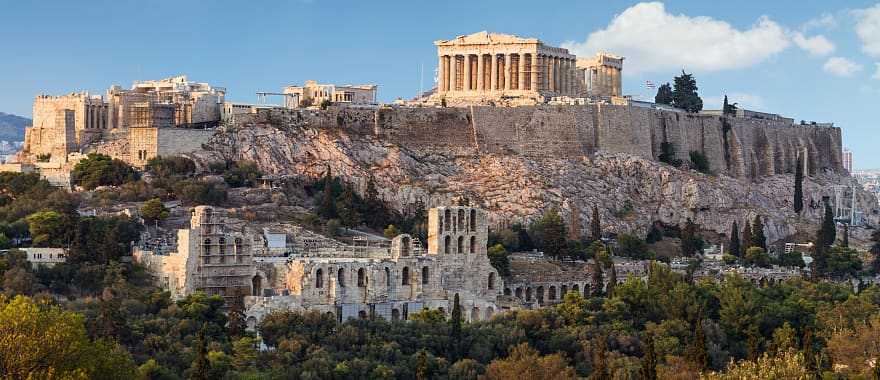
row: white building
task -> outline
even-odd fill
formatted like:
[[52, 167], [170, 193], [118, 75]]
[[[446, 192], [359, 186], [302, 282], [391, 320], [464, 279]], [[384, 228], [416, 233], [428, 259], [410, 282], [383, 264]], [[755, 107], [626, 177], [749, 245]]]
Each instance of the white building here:
[[377, 104], [377, 92], [378, 86], [373, 84], [363, 85], [348, 85], [320, 84], [313, 80], [307, 80], [303, 86], [288, 86], [284, 88], [283, 93], [290, 98], [299, 100], [299, 104], [285, 104], [288, 108], [292, 108], [314, 106], [319, 106], [325, 101], [341, 105], [373, 106]]
[[65, 248], [20, 248], [20, 250], [26, 253], [27, 262], [30, 262], [33, 267], [43, 266], [44, 267], [51, 267], [57, 264], [66, 262], [67, 258], [67, 254]]

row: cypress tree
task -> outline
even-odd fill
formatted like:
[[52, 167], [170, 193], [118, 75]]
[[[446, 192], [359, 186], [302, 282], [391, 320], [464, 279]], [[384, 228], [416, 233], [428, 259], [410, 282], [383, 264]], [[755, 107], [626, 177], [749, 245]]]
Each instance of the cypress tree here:
[[244, 295], [240, 288], [236, 288], [232, 293], [233, 297], [229, 304], [228, 315], [228, 334], [232, 337], [236, 337], [243, 336], [247, 327], [245, 316]]
[[766, 236], [764, 230], [764, 226], [762, 220], [760, 216], [756, 216], [752, 228], [752, 238], [753, 242], [751, 246], [763, 248], [765, 252], [767, 251]]
[[804, 363], [808, 373], [812, 374], [818, 372], [815, 354], [813, 350], [812, 331], [810, 327], [805, 327], [804, 330], [802, 342], [803, 345], [802, 350], [804, 357]]
[[732, 225], [731, 230], [729, 245], [730, 254], [737, 257], [741, 256], [739, 232], [738, 224], [735, 220]]
[[729, 112], [729, 104], [727, 95], [724, 95], [722, 111], [723, 116], [727, 116]]
[[803, 181], [804, 177], [803, 168], [803, 159], [799, 153], [796, 162], [795, 174], [794, 181], [795, 179], [794, 188], [794, 211], [799, 214], [803, 211]]
[[659, 86], [657, 92], [655, 96], [655, 103], [659, 104], [663, 104], [672, 105], [673, 101], [673, 92], [670, 83], [666, 83]]
[[451, 318], [451, 331], [453, 340], [452, 355], [453, 361], [458, 359], [461, 345], [461, 339], [462, 317], [459, 296], [457, 292], [454, 296], [454, 301]]
[[617, 277], [616, 268], [614, 264], [613, 260], [611, 260], [609, 280], [606, 293], [609, 298], [613, 297], [617, 284]]
[[195, 344], [196, 344], [196, 358], [192, 365], [192, 369], [189, 376], [189, 379], [194, 380], [209, 380], [210, 364], [207, 357], [207, 344], [205, 336], [205, 329], [203, 328], [198, 332]]
[[741, 252], [744, 254], [749, 248], [753, 246], [752, 231], [752, 227], [748, 220], [746, 220], [743, 230], [742, 239], [742, 244], [740, 248]]
[[849, 233], [848, 224], [844, 224], [843, 226], [844, 228], [841, 246], [848, 248], [849, 246]]
[[592, 295], [595, 297], [603, 297], [604, 276], [603, 278], [602, 266], [598, 257], [594, 257], [593, 260], [594, 261], [592, 279], [593, 285], [594, 287]]
[[335, 218], [337, 215], [335, 207], [335, 199], [333, 195], [333, 180], [330, 167], [328, 165], [327, 167], [323, 181], [323, 189], [320, 210], [320, 215], [328, 219]]
[[594, 205], [592, 209], [591, 230], [591, 235], [590, 237], [592, 241], [597, 241], [601, 240], [601, 227], [600, 218], [599, 214], [598, 207]]
[[651, 334], [647, 334], [644, 344], [644, 355], [641, 362], [641, 367], [639, 373], [639, 378], [643, 380], [657, 380], [657, 371], [656, 373], [657, 360], [655, 350], [653, 337]]
[[690, 362], [696, 366], [698, 370], [702, 372], [708, 368], [709, 359], [708, 356], [708, 352], [706, 348], [706, 339], [702, 323], [702, 318], [698, 317], [695, 323], [695, 332], [693, 340], [689, 348], [687, 358]]
[[816, 244], [821, 244], [825, 247], [831, 247], [834, 243], [836, 239], [836, 226], [832, 209], [828, 202], [825, 202], [825, 211], [822, 223], [821, 231], [821, 235], [822, 241]]
[[682, 75], [675, 77], [673, 87], [673, 105], [678, 108], [684, 109], [688, 112], [695, 113], [703, 109], [703, 103], [698, 94], [698, 88], [695, 80], [692, 74], [685, 73], [682, 69]]

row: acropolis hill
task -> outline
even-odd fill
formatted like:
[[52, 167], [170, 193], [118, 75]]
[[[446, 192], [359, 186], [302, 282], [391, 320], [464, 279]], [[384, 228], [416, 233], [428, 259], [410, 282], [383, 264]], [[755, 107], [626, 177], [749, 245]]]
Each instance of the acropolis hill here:
[[[537, 39], [483, 32], [437, 42], [440, 83], [434, 91], [413, 101], [390, 105], [375, 105], [376, 85], [340, 86], [309, 81], [303, 86], [290, 86], [280, 93], [258, 93], [284, 97], [284, 106], [255, 106], [224, 102], [225, 88], [188, 81], [185, 76], [137, 83], [129, 91], [111, 87], [107, 100], [76, 94], [58, 98], [39, 96], [35, 102], [35, 120], [20, 158], [34, 163], [45, 176], [62, 177], [84, 153], [101, 152], [141, 167], [152, 157], [178, 155], [190, 156], [205, 169], [211, 161], [255, 161], [263, 172], [274, 177], [322, 176], [327, 167], [362, 191], [371, 177], [379, 186], [382, 197], [403, 212], [420, 202], [428, 207], [445, 205], [463, 196], [489, 213], [494, 225], [530, 220], [550, 207], [558, 206], [566, 217], [577, 211], [586, 221], [591, 207], [598, 204], [612, 232], [641, 231], [657, 220], [674, 226], [691, 219], [707, 229], [726, 234], [734, 220], [765, 216], [770, 240], [812, 232], [821, 215], [821, 201], [836, 197], [835, 186], [849, 186], [853, 180], [843, 168], [841, 130], [829, 124], [800, 124], [773, 114], [697, 114], [620, 97], [623, 58], [600, 52], [594, 59], [579, 59], [564, 49], [548, 46]], [[802, 157], [807, 175], [804, 212], [801, 218], [792, 211], [792, 177], [798, 156]], [[854, 198], [868, 225], [876, 225], [878, 216], [870, 194], [857, 190]], [[693, 152], [707, 158], [711, 176], [688, 169]], [[684, 165], [678, 168], [659, 161], [665, 145]], [[854, 240], [862, 239], [863, 232], [854, 231]], [[49, 155], [48, 162], [36, 162]]]

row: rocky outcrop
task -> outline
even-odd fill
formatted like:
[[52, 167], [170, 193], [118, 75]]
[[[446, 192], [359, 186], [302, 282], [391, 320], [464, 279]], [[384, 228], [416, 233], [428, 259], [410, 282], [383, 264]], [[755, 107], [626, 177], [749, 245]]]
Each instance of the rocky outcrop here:
[[[852, 183], [851, 177], [835, 170], [815, 170], [805, 182], [805, 210], [800, 217], [792, 211], [793, 175], [774, 169], [756, 178], [729, 176], [724, 169], [717, 175], [706, 175], [665, 165], [636, 152], [612, 153], [602, 149], [592, 149], [566, 154], [531, 154], [513, 149], [468, 147], [446, 139], [452, 132], [443, 128], [468, 119], [467, 114], [446, 114], [447, 120], [437, 123], [434, 137], [422, 135], [410, 140], [402, 139], [400, 128], [394, 130], [386, 128], [389, 119], [379, 120], [381, 113], [374, 114], [375, 119], [338, 114], [334, 123], [323, 122], [300, 113], [258, 117], [220, 130], [206, 146], [207, 150], [192, 155], [201, 164], [214, 160], [248, 160], [256, 162], [266, 173], [318, 178], [329, 166], [335, 175], [341, 176], [363, 191], [369, 179], [374, 181], [383, 199], [404, 212], [419, 200], [429, 207], [447, 204], [463, 196], [488, 211], [493, 226], [529, 221], [549, 207], [557, 206], [568, 219], [572, 210], [579, 210], [585, 229], [592, 205], [599, 205], [604, 227], [611, 232], [636, 232], [643, 235], [652, 221], [658, 220], [670, 224], [682, 224], [689, 218], [707, 229], [725, 234], [734, 220], [743, 221], [759, 215], [765, 218], [768, 238], [774, 240], [799, 233], [812, 234], [822, 214], [820, 205], [824, 196], [833, 196], [833, 185]], [[856, 203], [865, 210], [873, 210], [871, 194], [859, 192]], [[783, 157], [767, 166], [783, 168], [790, 157]], [[768, 132], [754, 128], [738, 132], [767, 136]], [[481, 142], [479, 131], [474, 129], [471, 141]], [[783, 145], [785, 141], [774, 137], [774, 144]], [[871, 223], [876, 225], [876, 216], [871, 216]]]

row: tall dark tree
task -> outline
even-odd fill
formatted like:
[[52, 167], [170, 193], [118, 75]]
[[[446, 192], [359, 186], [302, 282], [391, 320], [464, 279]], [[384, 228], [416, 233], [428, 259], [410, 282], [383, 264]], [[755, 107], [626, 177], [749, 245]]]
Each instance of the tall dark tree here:
[[694, 329], [695, 331], [693, 339], [687, 350], [686, 356], [688, 361], [690, 361], [699, 371], [703, 371], [708, 368], [709, 358], [706, 343], [706, 338], [703, 326], [702, 325], [702, 317], [699, 317], [694, 323]]
[[245, 314], [244, 295], [240, 288], [237, 288], [232, 292], [233, 296], [228, 307], [228, 332], [231, 337], [239, 337], [244, 335], [247, 327], [246, 323]]
[[592, 209], [592, 216], [590, 226], [590, 233], [591, 231], [590, 239], [593, 241], [597, 241], [601, 240], [602, 234], [600, 218], [599, 214], [598, 207], [594, 205]]
[[532, 230], [539, 239], [540, 247], [546, 255], [556, 258], [562, 258], [567, 252], [567, 236], [564, 222], [556, 208], [550, 208], [537, 222], [532, 224]]
[[362, 216], [359, 211], [361, 201], [350, 185], [345, 185], [342, 192], [339, 197], [338, 201], [335, 206], [336, 212], [343, 226], [348, 227], [356, 227], [362, 224]]
[[848, 224], [844, 224], [843, 226], [844, 228], [841, 246], [848, 248], [849, 246], [849, 231]]
[[869, 250], [873, 257], [871, 268], [874, 274], [880, 273], [880, 230], [873, 232], [872, 237], [872, 241], [873, 243]]
[[822, 221], [821, 234], [822, 239], [821, 244], [826, 247], [830, 247], [835, 244], [837, 234], [836, 225], [833, 212], [829, 202], [825, 202], [825, 209], [824, 216]]
[[594, 287], [592, 294], [595, 297], [602, 297], [604, 294], [604, 279], [601, 261], [601, 259], [597, 257], [593, 257], [593, 265], [592, 282]]
[[740, 248], [743, 255], [749, 248], [753, 246], [752, 231], [752, 224], [747, 220], [745, 220], [742, 236], [742, 243]]
[[804, 363], [808, 373], [813, 374], [818, 372], [819, 370], [816, 359], [816, 355], [814, 351], [813, 344], [812, 329], [808, 326], [804, 328], [802, 343], [802, 350], [804, 357]]
[[427, 358], [427, 354], [424, 349], [423, 349], [418, 352], [417, 356], [416, 377], [417, 380], [425, 380], [429, 379], [429, 371]]
[[460, 353], [462, 325], [462, 316], [458, 292], [454, 296], [454, 302], [450, 321], [451, 325], [452, 345], [452, 355], [453, 360], [457, 360]]
[[592, 372], [589, 377], [590, 380], [610, 380], [611, 378], [608, 370], [607, 357], [607, 347], [606, 338], [603, 334], [594, 339], [593, 356], [593, 365]]
[[729, 246], [730, 254], [737, 257], [741, 257], [742, 253], [741, 250], [741, 246], [739, 230], [738, 223], [734, 221], [731, 228], [730, 238], [729, 242]]
[[330, 167], [327, 166], [323, 180], [323, 189], [319, 213], [325, 218], [329, 219], [337, 217], [335, 199], [333, 192], [333, 179]]
[[803, 159], [800, 154], [798, 154], [796, 162], [795, 174], [794, 179], [794, 211], [799, 214], [802, 212], [804, 203], [803, 202], [803, 182], [804, 178], [803, 165]]
[[660, 104], [673, 105], [673, 93], [671, 85], [668, 82], [659, 86], [657, 93], [655, 97], [655, 103]]
[[737, 111], [736, 103], [732, 104], [731, 105], [728, 101], [727, 95], [725, 95], [724, 100], [722, 111], [723, 115], [728, 116], [735, 116]]
[[199, 331], [195, 342], [196, 348], [196, 358], [192, 364], [189, 379], [194, 380], [209, 380], [210, 364], [207, 355], [207, 343], [205, 335], [205, 328]]
[[657, 380], [657, 374], [656, 370], [657, 364], [657, 360], [653, 337], [651, 334], [647, 334], [643, 346], [644, 355], [641, 361], [641, 365], [639, 373], [639, 378], [643, 380]]
[[767, 240], [762, 219], [759, 215], [755, 217], [752, 227], [752, 242], [751, 246], [763, 248], [766, 253], [767, 249], [767, 245], [766, 240]]
[[673, 97], [673, 105], [678, 108], [684, 109], [688, 112], [695, 113], [703, 109], [703, 102], [698, 93], [698, 88], [695, 80], [692, 74], [685, 73], [683, 69], [681, 75], [674, 78]]
[[681, 251], [683, 256], [687, 257], [691, 257], [698, 253], [701, 253], [703, 249], [704, 243], [703, 239], [698, 236], [698, 227], [691, 219], [687, 219], [685, 226], [681, 232]]
[[617, 276], [616, 267], [611, 259], [610, 268], [610, 273], [609, 280], [606, 293], [609, 298], [613, 297], [617, 284]]

